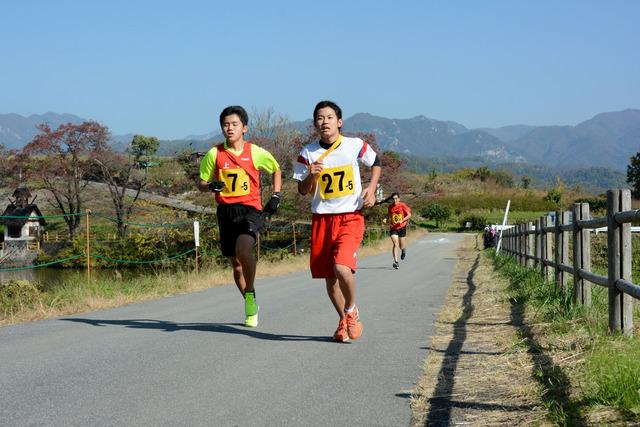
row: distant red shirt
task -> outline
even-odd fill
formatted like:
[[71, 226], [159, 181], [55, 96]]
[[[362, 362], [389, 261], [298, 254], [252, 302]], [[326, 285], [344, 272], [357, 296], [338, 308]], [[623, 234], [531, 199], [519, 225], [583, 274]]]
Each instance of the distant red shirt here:
[[404, 218], [410, 213], [410, 209], [407, 205], [402, 202], [398, 202], [397, 204], [391, 204], [388, 209], [389, 216], [390, 220], [390, 230], [397, 230], [406, 226], [406, 223], [403, 223]]

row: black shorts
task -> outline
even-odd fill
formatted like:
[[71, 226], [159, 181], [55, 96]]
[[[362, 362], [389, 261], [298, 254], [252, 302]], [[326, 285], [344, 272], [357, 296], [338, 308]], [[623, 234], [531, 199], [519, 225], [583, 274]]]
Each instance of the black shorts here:
[[235, 256], [235, 249], [237, 238], [244, 234], [252, 236], [256, 240], [259, 233], [263, 226], [264, 221], [262, 212], [250, 206], [239, 204], [219, 204], [217, 208], [217, 217], [220, 236], [220, 243], [221, 251], [224, 256], [231, 257]]
[[396, 235], [399, 237], [406, 237], [406, 226], [396, 230], [390, 230], [390, 235]]

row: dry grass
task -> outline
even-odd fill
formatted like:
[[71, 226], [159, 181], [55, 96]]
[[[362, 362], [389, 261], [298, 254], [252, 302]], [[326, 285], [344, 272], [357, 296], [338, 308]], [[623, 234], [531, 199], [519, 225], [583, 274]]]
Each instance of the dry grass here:
[[[56, 296], [47, 298], [42, 296], [21, 308], [10, 313], [6, 313], [0, 319], [0, 326], [33, 321], [123, 306], [129, 304], [152, 300], [172, 295], [194, 292], [222, 285], [234, 285], [231, 268], [210, 267], [201, 269], [197, 275], [193, 272], [160, 273], [153, 277], [135, 279], [143, 284], [137, 288], [114, 285], [103, 280], [91, 283], [81, 282], [71, 284]], [[308, 256], [301, 256], [280, 261], [259, 261], [256, 276], [258, 288], [260, 279], [306, 270], [309, 268]], [[361, 247], [359, 256], [368, 256], [388, 251], [392, 245], [388, 238], [383, 238], [373, 244]], [[409, 243], [417, 239], [427, 232], [423, 229], [415, 229], [409, 233], [407, 239]], [[100, 287], [109, 287], [111, 292], [106, 292]]]
[[531, 358], [512, 320], [512, 307], [505, 295], [506, 281], [495, 277], [491, 263], [474, 246], [473, 238], [468, 238], [458, 252], [459, 260], [453, 282], [435, 328], [429, 353], [424, 365], [423, 375], [416, 387], [412, 396], [413, 426], [432, 425], [467, 425], [488, 426], [527, 425], [546, 425], [546, 412], [540, 403], [540, 387], [531, 376]]

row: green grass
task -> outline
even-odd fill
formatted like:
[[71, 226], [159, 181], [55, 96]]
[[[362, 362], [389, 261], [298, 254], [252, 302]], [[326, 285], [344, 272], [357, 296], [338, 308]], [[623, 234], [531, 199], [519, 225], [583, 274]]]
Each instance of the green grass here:
[[613, 406], [633, 415], [640, 415], [640, 347], [636, 339], [620, 338], [606, 340], [597, 346], [587, 360], [587, 368], [588, 388], [587, 399], [594, 403]]
[[[507, 219], [508, 224], [519, 223], [529, 221], [535, 222], [535, 220], [547, 214], [549, 211], [513, 211], [509, 213]], [[504, 215], [504, 211], [492, 211], [485, 215], [489, 223], [496, 224], [502, 224], [503, 219]]]
[[[415, 221], [416, 225], [435, 231], [454, 232], [467, 231], [462, 228], [460, 223], [462, 219], [470, 215], [477, 215], [486, 219], [486, 224], [502, 224], [504, 214], [504, 210], [475, 209], [463, 211], [458, 215], [452, 215], [448, 221], [441, 222], [437, 227], [435, 220], [431, 220]], [[545, 215], [548, 212], [532, 211], [518, 211], [516, 212], [510, 212], [507, 219], [507, 224], [519, 223], [529, 221], [533, 222], [541, 216]]]
[[[509, 297], [516, 302], [525, 306], [528, 313], [532, 313], [534, 323], [547, 323], [551, 341], [564, 342], [579, 342], [581, 347], [573, 349], [576, 353], [586, 351], [585, 364], [576, 372], [564, 372], [563, 375], [575, 374], [571, 382], [585, 383], [580, 397], [567, 401], [559, 402], [551, 401], [546, 405], [550, 413], [550, 418], [560, 425], [569, 424], [574, 420], [571, 414], [579, 413], [581, 409], [602, 405], [616, 408], [635, 421], [640, 421], [640, 340], [636, 338], [629, 338], [608, 334], [608, 309], [607, 288], [592, 285], [592, 307], [577, 306], [572, 302], [571, 287], [568, 294], [558, 291], [553, 283], [543, 281], [539, 271], [524, 268], [517, 264], [512, 258], [502, 255], [496, 258], [493, 252], [496, 271], [509, 280]], [[545, 397], [553, 393], [553, 378], [549, 377], [539, 381], [545, 389]], [[637, 306], [633, 318], [639, 319], [639, 311]], [[536, 352], [546, 350], [536, 348]]]
[[607, 328], [606, 317], [601, 315], [601, 311], [607, 307], [606, 293], [603, 288], [599, 289], [592, 289], [592, 306], [588, 308], [573, 304], [572, 296], [557, 289], [555, 285], [543, 280], [538, 270], [528, 269], [521, 267], [512, 259], [506, 256], [499, 256], [493, 260], [500, 274], [507, 278], [510, 282], [509, 291], [509, 296], [519, 303], [528, 305], [534, 312], [536, 321], [549, 322], [553, 331], [559, 333], [566, 333], [569, 329], [568, 323], [580, 319], [580, 325], [595, 334], [605, 333]]

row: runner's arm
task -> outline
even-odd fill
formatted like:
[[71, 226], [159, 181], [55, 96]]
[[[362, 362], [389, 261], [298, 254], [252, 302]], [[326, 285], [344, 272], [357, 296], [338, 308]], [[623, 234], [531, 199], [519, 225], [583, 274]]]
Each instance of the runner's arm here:
[[309, 174], [302, 180], [298, 182], [298, 190], [299, 194], [304, 195], [311, 193], [314, 189], [317, 179], [323, 168], [323, 162], [315, 162], [308, 166]]
[[272, 175], [272, 192], [275, 193], [279, 193], [281, 192], [282, 180], [282, 174], [280, 169], [277, 169]]
[[369, 185], [365, 188], [361, 194], [364, 201], [364, 207], [368, 208], [374, 206], [376, 201], [375, 197], [375, 193], [381, 172], [381, 166], [372, 166], [371, 171], [371, 179]]
[[403, 223], [407, 224], [409, 219], [410, 219], [412, 215], [410, 210], [407, 209], [407, 214], [403, 219]]

